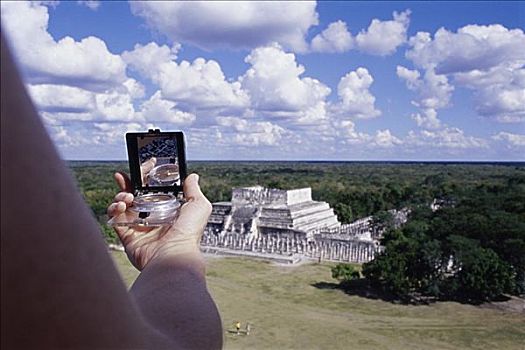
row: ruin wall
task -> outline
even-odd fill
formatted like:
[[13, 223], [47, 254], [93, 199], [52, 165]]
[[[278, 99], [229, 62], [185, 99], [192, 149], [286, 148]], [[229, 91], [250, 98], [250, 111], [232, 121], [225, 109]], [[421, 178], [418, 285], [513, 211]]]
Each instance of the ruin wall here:
[[236, 233], [232, 233], [224, 236], [219, 235], [210, 228], [206, 228], [201, 241], [201, 246], [204, 251], [210, 248], [220, 248], [237, 251], [241, 251], [271, 256], [279, 255], [288, 256], [295, 256], [299, 255], [304, 258], [317, 260], [352, 263], [364, 263], [372, 260], [380, 248], [373, 242], [367, 242], [356, 240], [338, 240], [328, 239], [310, 240], [305, 237], [296, 236], [292, 236], [274, 231], [273, 233], [267, 233], [256, 238], [250, 239], [245, 235]]

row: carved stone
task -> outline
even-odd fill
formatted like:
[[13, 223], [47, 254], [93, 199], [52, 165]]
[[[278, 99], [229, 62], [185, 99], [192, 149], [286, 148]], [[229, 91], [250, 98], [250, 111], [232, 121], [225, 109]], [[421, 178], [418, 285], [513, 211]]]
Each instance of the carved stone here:
[[[328, 203], [312, 200], [310, 188], [287, 190], [271, 189], [259, 186], [236, 188], [232, 189], [232, 201], [213, 203], [213, 209], [200, 244], [204, 251], [232, 255], [245, 255], [294, 263], [304, 259], [324, 260], [361, 263], [370, 261], [381, 248], [378, 241], [382, 233], [372, 228], [372, 217], [362, 218], [350, 224], [341, 225]], [[400, 225], [407, 221], [408, 209], [397, 211], [392, 209], [395, 224]]]

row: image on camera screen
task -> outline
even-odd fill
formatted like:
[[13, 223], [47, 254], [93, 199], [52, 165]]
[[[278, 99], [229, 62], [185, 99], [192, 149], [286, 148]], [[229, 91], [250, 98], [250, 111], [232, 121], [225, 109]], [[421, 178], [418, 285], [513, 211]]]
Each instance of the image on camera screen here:
[[142, 186], [172, 186], [181, 184], [179, 166], [177, 155], [177, 141], [175, 137], [165, 136], [149, 136], [138, 139], [138, 154], [140, 159], [142, 180]]

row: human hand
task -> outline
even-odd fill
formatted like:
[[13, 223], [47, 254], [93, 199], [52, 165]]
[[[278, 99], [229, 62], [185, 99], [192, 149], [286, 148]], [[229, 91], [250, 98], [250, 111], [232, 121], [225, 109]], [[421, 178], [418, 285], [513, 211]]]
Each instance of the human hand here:
[[[152, 157], [142, 163], [140, 167], [142, 184], [143, 186], [147, 184], [148, 182], [148, 177], [150, 172], [155, 166], [158, 160], [154, 157]], [[124, 174], [123, 176], [128, 176]]]
[[[211, 204], [201, 191], [198, 182], [199, 178], [197, 174], [190, 174], [184, 181], [183, 190], [186, 201], [182, 206], [178, 217], [172, 225], [151, 228], [138, 226], [122, 227], [115, 227], [116, 232], [123, 244], [129, 259], [137, 269], [141, 270], [150, 262], [155, 259], [164, 258], [177, 255], [199, 253], [199, 242], [212, 208]], [[107, 208], [108, 216], [112, 217], [124, 214], [132, 204], [134, 197], [130, 192], [132, 188], [129, 178], [125, 173], [116, 173], [114, 177], [122, 192], [116, 195], [113, 203]]]

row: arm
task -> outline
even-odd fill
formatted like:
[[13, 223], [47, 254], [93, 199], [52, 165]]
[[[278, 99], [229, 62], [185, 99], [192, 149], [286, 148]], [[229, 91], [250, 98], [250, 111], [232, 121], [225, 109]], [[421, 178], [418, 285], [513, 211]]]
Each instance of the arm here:
[[[132, 288], [131, 292], [145, 317], [155, 328], [165, 335], [173, 337], [185, 348], [209, 349], [220, 348], [222, 344], [222, 332], [221, 321], [216, 307], [206, 288], [204, 260], [199, 248], [199, 241], [211, 211], [211, 205], [202, 193], [198, 184], [198, 175], [190, 174], [184, 182], [184, 191], [187, 202], [182, 206], [179, 217], [172, 226], [156, 228], [145, 231], [139, 231], [133, 228], [116, 227], [116, 231], [124, 245], [129, 258], [138, 269], [142, 271]], [[131, 204], [133, 197], [130, 193], [122, 192], [115, 197], [115, 202], [108, 209], [109, 217], [123, 213]], [[115, 177], [122, 190], [129, 190], [129, 179], [125, 175], [117, 173]]]
[[137, 307], [127, 293], [111, 260], [96, 223], [48, 136], [26, 92], [2, 35], [1, 46], [1, 274], [1, 348], [102, 347], [110, 348], [123, 347], [142, 347], [149, 333]]
[[184, 348], [207, 349], [217, 349], [222, 347], [222, 327], [219, 313], [213, 300], [207, 291], [205, 279], [205, 267], [203, 258], [199, 248], [200, 238], [211, 212], [211, 204], [202, 193], [198, 184], [198, 176], [192, 174], [185, 179], [184, 190], [187, 202], [182, 206], [180, 215], [175, 223], [169, 230], [166, 236], [173, 235], [155, 254], [145, 265], [144, 269], [132, 287], [131, 291], [144, 316], [155, 328], [164, 334], [174, 336]]
[[189, 253], [182, 255], [162, 257], [151, 263], [144, 269], [133, 286], [131, 291], [144, 316], [149, 322], [153, 326], [164, 334], [174, 337], [183, 348], [202, 349], [219, 349], [222, 345], [222, 329], [220, 317], [213, 301], [207, 291], [204, 276], [204, 263], [199, 253]]
[[[47, 134], [27, 94], [2, 36], [1, 45], [1, 229], [1, 348], [59, 348], [177, 348], [184, 344], [199, 344], [189, 339], [178, 339], [179, 336], [194, 336], [195, 332], [164, 333], [150, 315], [155, 304], [147, 297], [141, 297], [139, 291], [146, 291], [150, 283], [160, 288], [154, 292], [176, 299], [197, 301], [186, 295], [191, 292], [208, 298], [203, 277], [194, 274], [195, 266], [202, 272], [202, 265], [191, 259], [160, 259], [157, 264], [152, 264], [136, 284], [136, 300], [128, 294], [113, 264], [96, 223]], [[183, 329], [187, 315], [178, 308], [168, 306], [170, 313], [164, 315], [163, 321]], [[211, 311], [199, 305], [195, 314], [217, 311], [210, 298], [203, 302]], [[220, 333], [220, 323], [210, 323], [210, 327], [216, 327]], [[201, 319], [191, 327], [201, 327]], [[163, 298], [163, 302], [170, 303], [170, 298]]]

